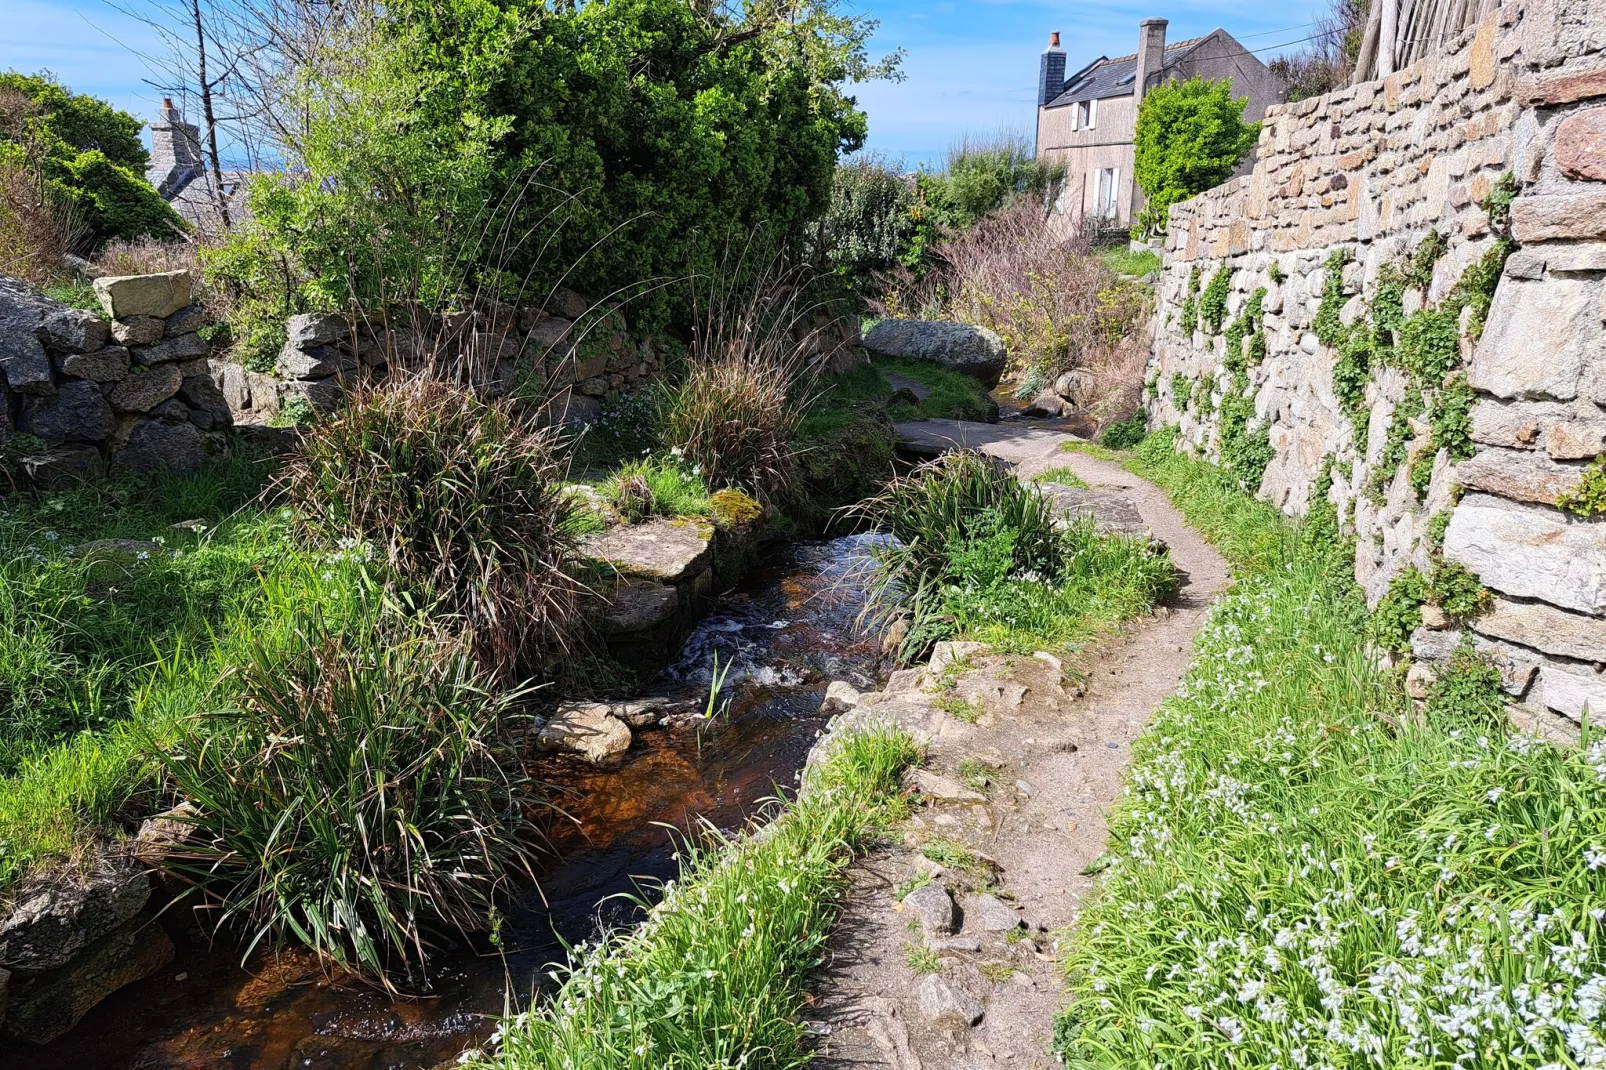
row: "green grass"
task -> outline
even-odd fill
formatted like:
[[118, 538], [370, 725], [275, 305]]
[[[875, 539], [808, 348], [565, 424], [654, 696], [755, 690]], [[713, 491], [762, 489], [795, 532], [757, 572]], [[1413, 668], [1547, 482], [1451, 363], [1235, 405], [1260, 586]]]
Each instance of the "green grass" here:
[[899, 731], [885, 727], [857, 730], [833, 744], [826, 759], [809, 771], [801, 798], [781, 810], [761, 834], [729, 838], [708, 829], [702, 842], [683, 846], [681, 878], [668, 884], [644, 924], [577, 950], [574, 965], [562, 974], [561, 989], [532, 1012], [502, 1021], [498, 1045], [478, 1063], [514, 1070], [644, 1070], [731, 1067], [802, 1068], [810, 1059], [801, 1022], [809, 975], [820, 962], [844, 883], [844, 869], [870, 833], [898, 815], [899, 776], [919, 755], [913, 742]]
[[1122, 275], [1143, 276], [1159, 270], [1163, 263], [1162, 258], [1157, 254], [1149, 250], [1135, 251], [1128, 246], [1118, 246], [1099, 251], [1098, 255], [1112, 271]]
[[940, 959], [936, 951], [925, 945], [908, 945], [905, 950], [905, 958], [906, 964], [911, 971], [919, 975], [939, 973], [941, 969]]
[[598, 490], [627, 522], [636, 523], [653, 516], [672, 517], [698, 517], [712, 515], [713, 507], [708, 488], [700, 476], [689, 470], [673, 455], [628, 460], [598, 484]]
[[1498, 718], [1497, 673], [1465, 657], [1420, 718], [1411, 716], [1398, 679], [1378, 667], [1360, 594], [1334, 565], [1344, 548], [1286, 526], [1274, 510], [1231, 488], [1229, 475], [1169, 452], [1169, 435], [1146, 442], [1133, 469], [1165, 487], [1193, 525], [1214, 540], [1236, 567], [1237, 583], [1218, 603], [1198, 639], [1189, 676], [1136, 745], [1127, 793], [1112, 816], [1109, 860], [1094, 901], [1072, 931], [1068, 965], [1072, 1005], [1059, 1021], [1056, 1046], [1071, 1067], [1455, 1066], [1522, 1067], [1593, 1065], [1606, 1049], [1599, 1000], [1606, 987], [1606, 744], [1586, 732], [1583, 744], [1567, 751], [1508, 731]]
[[[313, 556], [296, 548], [283, 511], [257, 502], [268, 472], [259, 462], [241, 456], [192, 475], [110, 481], [67, 492], [11, 495], [0, 518], [0, 808], [0, 890], [34, 866], [73, 857], [154, 783], [144, 759], [150, 735], [162, 736], [180, 708], [191, 711], [226, 666], [231, 636], [260, 630], [289, 603], [336, 601], [356, 550]], [[82, 547], [101, 539], [143, 540], [138, 548], [85, 555]]]
[[1067, 467], [1058, 467], [1043, 472], [1033, 477], [1033, 482], [1040, 483], [1049, 483], [1068, 486], [1078, 489], [1089, 489], [1089, 485], [1071, 469]]
[[981, 454], [962, 452], [949, 455], [891, 483], [886, 491], [857, 510], [869, 524], [894, 536], [872, 550], [877, 569], [870, 605], [870, 617], [883, 623], [905, 618], [908, 623], [898, 655], [907, 661], [918, 657], [938, 641], [959, 638], [981, 641], [1003, 652], [1029, 654], [1039, 650], [1073, 651], [1101, 629], [1142, 614], [1174, 589], [1176, 574], [1167, 556], [1139, 539], [1098, 535], [1090, 518], [1061, 529], [1049, 503]]
[[889, 406], [889, 413], [896, 422], [932, 419], [952, 419], [987, 422], [998, 419], [998, 407], [983, 384], [973, 377], [924, 361], [889, 358], [874, 358], [871, 363], [873, 368], [883, 375], [891, 373], [916, 383], [929, 390], [930, 394], [916, 403], [900, 402]]

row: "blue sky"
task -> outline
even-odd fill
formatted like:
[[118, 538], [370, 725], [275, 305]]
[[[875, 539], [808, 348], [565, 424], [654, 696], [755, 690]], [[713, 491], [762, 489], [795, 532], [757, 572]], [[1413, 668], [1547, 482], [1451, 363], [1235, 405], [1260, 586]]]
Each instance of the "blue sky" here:
[[[849, 0], [859, 12], [881, 20], [874, 46], [883, 52], [902, 45], [906, 52], [904, 82], [861, 85], [853, 90], [870, 117], [870, 150], [914, 164], [939, 162], [950, 143], [966, 134], [1012, 128], [1029, 135], [1033, 126], [1038, 57], [1051, 31], [1060, 30], [1072, 70], [1101, 54], [1114, 56], [1136, 51], [1137, 22], [1154, 14], [1170, 19], [1168, 35], [1173, 41], [1224, 27], [1266, 58], [1312, 32], [1308, 25], [1328, 8], [1327, 0], [1083, 0], [1079, 3], [1038, 0]], [[93, 93], [148, 120], [154, 114], [159, 96], [140, 81], [150, 74], [135, 52], [158, 50], [150, 30], [98, 0], [0, 0], [7, 12], [0, 29], [0, 69], [52, 70], [72, 89]]]

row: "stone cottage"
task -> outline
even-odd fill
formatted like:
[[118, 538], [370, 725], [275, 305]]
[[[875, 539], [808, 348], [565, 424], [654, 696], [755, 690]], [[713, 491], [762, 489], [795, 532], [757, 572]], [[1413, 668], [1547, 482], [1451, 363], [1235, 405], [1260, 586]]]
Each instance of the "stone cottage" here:
[[[224, 228], [212, 174], [206, 166], [197, 125], [186, 122], [171, 98], [164, 98], [158, 120], [150, 125], [152, 146], [146, 178], [183, 218], [203, 233], [216, 233]], [[250, 172], [226, 171], [222, 173], [224, 202], [229, 206], [231, 218], [238, 219], [244, 208], [242, 193]]]
[[1079, 224], [1086, 219], [1103, 228], [1126, 228], [1143, 202], [1134, 178], [1134, 136], [1138, 106], [1146, 92], [1168, 79], [1187, 80], [1195, 76], [1231, 80], [1234, 95], [1248, 97], [1245, 119], [1258, 122], [1270, 105], [1281, 102], [1285, 90], [1279, 78], [1225, 30], [1219, 28], [1207, 35], [1166, 45], [1167, 19], [1151, 18], [1141, 21], [1137, 53], [1115, 58], [1101, 56], [1066, 76], [1066, 54], [1057, 31], [1041, 56], [1036, 137], [1038, 158], [1063, 164], [1067, 178], [1055, 209]]

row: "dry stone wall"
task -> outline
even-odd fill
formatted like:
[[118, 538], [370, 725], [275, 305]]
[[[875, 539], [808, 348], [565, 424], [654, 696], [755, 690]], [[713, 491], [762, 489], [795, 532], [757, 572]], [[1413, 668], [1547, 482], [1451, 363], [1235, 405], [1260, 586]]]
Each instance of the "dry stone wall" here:
[[1484, 612], [1454, 615], [1430, 603], [1411, 639], [1413, 687], [1425, 688], [1439, 664], [1465, 639], [1496, 658], [1514, 704], [1556, 726], [1606, 709], [1606, 518], [1560, 509], [1606, 448], [1606, 8], [1596, 0], [1525, 0], [1502, 7], [1433, 56], [1384, 79], [1268, 111], [1253, 173], [1172, 208], [1148, 376], [1150, 424], [1177, 424], [1184, 446], [1224, 464], [1290, 515], [1334, 507], [1343, 531], [1356, 537], [1355, 573], [1373, 605], [1398, 592], [1409, 568], [1428, 581], [1466, 569], [1493, 595]]
[[287, 323], [287, 338], [271, 373], [257, 372], [227, 361], [213, 362], [214, 376], [231, 407], [247, 423], [274, 419], [298, 397], [311, 412], [324, 413], [337, 409], [345, 390], [362, 376], [383, 375], [391, 365], [417, 367], [430, 363], [459, 372], [493, 395], [514, 394], [549, 399], [556, 414], [575, 423], [593, 420], [604, 400], [647, 388], [663, 376], [667, 344], [630, 331], [621, 311], [596, 305], [572, 291], [559, 290], [545, 306], [520, 307], [494, 302], [474, 310], [435, 315], [383, 317], [314, 313], [291, 316]]
[[185, 272], [100, 279], [94, 285], [107, 317], [52, 301], [18, 281], [0, 275], [0, 440], [8, 440], [22, 475], [39, 486], [57, 487], [119, 471], [192, 470], [224, 446], [221, 431], [232, 424], [229, 406], [211, 379], [207, 344], [198, 332], [206, 323], [202, 310], [190, 300], [191, 280]]

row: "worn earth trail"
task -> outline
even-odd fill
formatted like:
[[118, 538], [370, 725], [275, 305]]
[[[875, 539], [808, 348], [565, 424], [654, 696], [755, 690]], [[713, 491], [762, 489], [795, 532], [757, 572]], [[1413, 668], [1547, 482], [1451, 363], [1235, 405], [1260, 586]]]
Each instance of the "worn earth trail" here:
[[[1052, 468], [1069, 467], [1098, 493], [1081, 495], [1096, 515], [1137, 516], [1154, 537], [1165, 541], [1182, 576], [1182, 588], [1167, 606], [1061, 667], [1052, 658], [987, 655], [954, 643], [939, 648], [930, 667], [896, 673], [883, 692], [865, 696], [852, 717], [892, 717], [929, 742], [927, 766], [914, 776], [927, 804], [894, 833], [894, 842], [857, 863], [812, 1013], [819, 1066], [831, 1068], [890, 1066], [900, 1070], [1055, 1066], [1050, 1050], [1054, 1017], [1065, 1001], [1053, 934], [1073, 921], [1092, 882], [1083, 873], [1106, 848], [1106, 814], [1121, 792], [1132, 743], [1186, 671], [1194, 635], [1211, 601], [1228, 583], [1227, 563], [1182, 518], [1162, 492], [1114, 464], [1061, 450], [1069, 435], [1039, 428], [930, 421], [899, 426], [900, 437], [933, 453], [963, 444], [1011, 463], [1023, 479]], [[974, 724], [944, 711], [969, 698], [985, 712]]]

